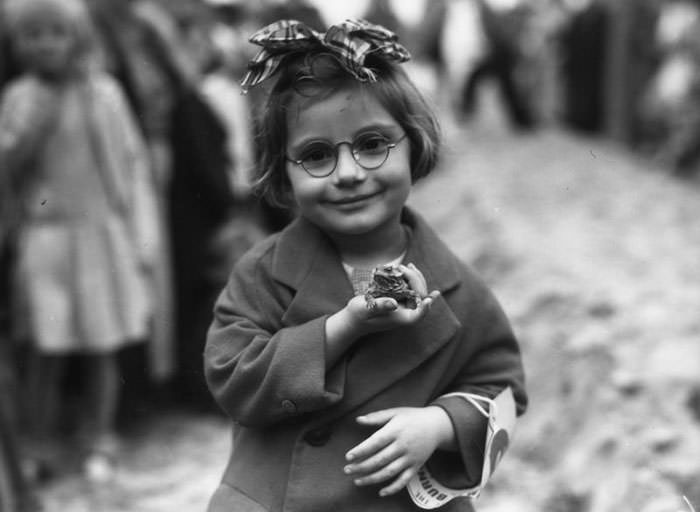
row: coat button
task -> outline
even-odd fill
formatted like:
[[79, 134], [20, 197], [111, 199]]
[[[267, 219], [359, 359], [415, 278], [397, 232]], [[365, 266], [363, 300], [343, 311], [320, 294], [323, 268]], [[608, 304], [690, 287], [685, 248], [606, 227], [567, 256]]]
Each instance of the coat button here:
[[296, 405], [293, 401], [286, 399], [281, 402], [282, 409], [286, 412], [290, 414], [296, 413], [297, 409]]
[[303, 437], [304, 441], [311, 446], [318, 447], [326, 445], [330, 439], [332, 432], [331, 428], [327, 425], [307, 431]]

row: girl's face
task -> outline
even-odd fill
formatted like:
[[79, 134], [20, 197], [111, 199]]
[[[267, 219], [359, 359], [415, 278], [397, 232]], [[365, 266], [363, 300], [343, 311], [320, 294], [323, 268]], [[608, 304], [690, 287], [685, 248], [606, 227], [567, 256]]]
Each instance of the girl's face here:
[[[327, 143], [334, 146], [337, 156], [337, 164], [332, 173], [325, 177], [313, 177], [300, 165], [288, 160], [286, 168], [300, 214], [332, 236], [338, 237], [389, 233], [399, 227], [400, 213], [408, 197], [412, 183], [410, 165], [410, 145], [403, 129], [372, 95], [358, 88], [341, 89], [321, 99], [302, 100], [287, 114], [288, 144], [285, 152], [289, 159], [323, 160], [329, 154]], [[360, 149], [370, 155], [369, 160], [373, 158], [372, 151], [383, 146], [387, 142], [396, 146], [389, 149], [386, 161], [376, 169], [368, 170], [356, 162], [352, 155], [350, 145], [354, 140], [356, 150]]]
[[75, 48], [76, 38], [74, 31], [69, 21], [59, 14], [49, 15], [42, 19], [27, 20], [22, 27], [18, 30], [17, 39], [18, 50], [30, 69], [42, 75], [49, 77], [55, 77], [65, 73]]

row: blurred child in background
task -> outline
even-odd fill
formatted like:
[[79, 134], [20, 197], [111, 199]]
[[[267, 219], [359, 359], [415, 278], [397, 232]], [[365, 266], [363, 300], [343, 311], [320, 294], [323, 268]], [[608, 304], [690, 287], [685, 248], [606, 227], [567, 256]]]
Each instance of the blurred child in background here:
[[85, 361], [80, 408], [75, 408], [85, 416], [72, 421], [85, 440], [83, 466], [88, 477], [102, 480], [112, 475], [118, 446], [115, 430], [115, 415], [121, 388], [117, 356], [119, 348], [145, 338], [151, 305], [147, 296], [147, 269], [156, 248], [147, 234], [152, 233], [144, 219], [154, 218], [149, 170], [143, 144], [117, 83], [90, 64], [91, 28], [87, 12], [80, 0], [13, 0], [6, 5], [10, 38], [24, 73], [6, 86], [0, 107], [0, 159], [8, 186], [16, 199], [16, 257], [13, 272], [13, 332], [18, 338], [30, 340], [34, 351], [28, 370], [28, 394], [26, 403], [29, 421], [30, 451], [42, 463], [55, 462], [50, 457], [60, 449], [58, 421], [67, 410], [62, 385], [68, 356], [80, 354]]

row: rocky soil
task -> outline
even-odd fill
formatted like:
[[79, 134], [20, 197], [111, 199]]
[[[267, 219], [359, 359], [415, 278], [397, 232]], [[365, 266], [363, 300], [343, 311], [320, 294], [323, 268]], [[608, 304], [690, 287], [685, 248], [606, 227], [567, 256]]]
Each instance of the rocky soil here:
[[465, 153], [452, 156], [459, 163], [422, 190], [417, 199], [455, 249], [480, 270], [494, 286], [522, 341], [532, 403], [521, 423], [513, 449], [483, 497], [481, 510], [488, 512], [672, 512], [688, 509], [683, 496], [700, 507], [700, 224], [698, 220], [699, 184], [678, 181], [648, 162], [636, 159], [605, 142], [570, 137], [558, 132], [545, 132], [535, 136], [495, 136], [489, 128], [460, 133]]
[[[549, 128], [534, 134], [511, 134], [499, 118], [486, 118], [470, 127], [446, 126], [450, 141], [443, 169], [416, 188], [412, 200], [456, 251], [482, 273], [499, 296], [522, 343], [531, 400], [530, 410], [521, 420], [514, 445], [479, 502], [480, 512], [674, 512], [690, 510], [684, 496], [700, 511], [700, 183], [672, 179], [667, 172], [604, 141], [578, 138]], [[67, 477], [41, 490], [50, 512], [144, 512], [172, 510], [202, 511], [225, 464], [229, 445], [228, 428], [221, 418], [166, 412], [127, 434], [123, 464], [115, 481], [102, 487], [87, 484], [76, 475]]]

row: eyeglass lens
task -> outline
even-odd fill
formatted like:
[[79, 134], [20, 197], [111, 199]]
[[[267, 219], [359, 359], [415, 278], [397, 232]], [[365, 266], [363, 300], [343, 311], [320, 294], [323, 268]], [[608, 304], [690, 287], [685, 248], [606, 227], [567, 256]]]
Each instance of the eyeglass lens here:
[[392, 146], [386, 137], [376, 134], [361, 136], [350, 143], [342, 142], [334, 145], [324, 141], [314, 142], [305, 147], [299, 157], [300, 163], [309, 174], [320, 177], [327, 176], [335, 170], [339, 152], [339, 146], [343, 144], [350, 144], [352, 156], [359, 166], [369, 170], [378, 168], [385, 162]]

